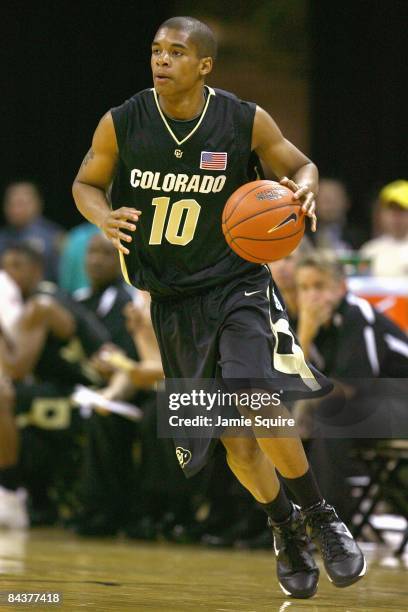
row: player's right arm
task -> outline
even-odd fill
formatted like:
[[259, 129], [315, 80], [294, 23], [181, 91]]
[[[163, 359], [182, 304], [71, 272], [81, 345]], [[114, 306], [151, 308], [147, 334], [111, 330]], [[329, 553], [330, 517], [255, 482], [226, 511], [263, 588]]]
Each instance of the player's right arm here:
[[112, 210], [109, 204], [106, 194], [113, 179], [119, 155], [115, 130], [111, 113], [109, 112], [103, 116], [96, 129], [92, 141], [92, 145], [85, 157], [74, 181], [72, 191], [77, 208], [88, 221], [98, 226], [118, 250], [125, 254], [130, 252], [124, 245], [120, 241], [130, 242], [132, 237], [120, 230], [135, 231], [137, 222], [141, 212], [133, 208], [124, 207]]

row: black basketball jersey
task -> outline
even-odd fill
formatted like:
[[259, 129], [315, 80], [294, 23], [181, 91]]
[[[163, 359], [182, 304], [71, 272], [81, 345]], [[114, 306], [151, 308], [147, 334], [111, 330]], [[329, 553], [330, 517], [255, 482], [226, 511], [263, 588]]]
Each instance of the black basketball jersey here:
[[154, 299], [194, 294], [242, 275], [259, 270], [259, 265], [242, 260], [227, 245], [221, 230], [222, 211], [229, 196], [241, 185], [256, 178], [255, 167], [257, 159], [251, 151], [252, 130], [256, 106], [252, 103], [241, 101], [231, 93], [206, 87], [206, 102], [202, 113], [188, 135], [177, 137], [171, 127], [171, 123], [162, 112], [155, 89], [144, 90], [111, 111], [115, 128], [119, 150], [119, 162], [111, 193], [112, 207], [130, 206], [143, 211], [129, 247], [130, 254], [121, 258], [122, 270], [127, 281], [139, 288], [149, 290]]

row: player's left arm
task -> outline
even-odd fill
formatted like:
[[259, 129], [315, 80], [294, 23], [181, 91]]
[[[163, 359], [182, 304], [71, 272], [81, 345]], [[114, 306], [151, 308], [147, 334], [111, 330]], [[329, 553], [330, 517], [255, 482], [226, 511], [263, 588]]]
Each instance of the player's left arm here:
[[312, 231], [316, 231], [316, 197], [318, 190], [318, 171], [316, 165], [289, 141], [283, 135], [276, 123], [266, 111], [257, 106], [254, 121], [252, 137], [252, 148], [259, 156], [273, 171], [283, 184], [294, 192], [294, 198], [302, 201], [302, 211], [311, 218], [311, 225]]

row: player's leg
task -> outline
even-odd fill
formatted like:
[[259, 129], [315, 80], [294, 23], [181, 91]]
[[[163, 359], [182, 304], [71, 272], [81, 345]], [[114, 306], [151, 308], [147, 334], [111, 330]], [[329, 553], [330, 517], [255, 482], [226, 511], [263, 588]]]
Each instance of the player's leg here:
[[[292, 437], [286, 440], [278, 437], [261, 437], [256, 439], [266, 454], [277, 461], [277, 468], [281, 475], [282, 480], [295, 497], [299, 500], [305, 525], [309, 535], [320, 551], [329, 580], [337, 587], [347, 587], [361, 578], [366, 573], [366, 561], [360, 549], [346, 526], [339, 518], [334, 508], [323, 499], [312, 469], [305, 456], [306, 468], [304, 474], [296, 475], [298, 463], [294, 472], [289, 463], [281, 463], [291, 444], [301, 443], [301, 441]], [[296, 452], [293, 456], [299, 458], [302, 452]], [[339, 465], [339, 474], [341, 477], [341, 465]], [[319, 501], [315, 500], [320, 497]]]
[[[326, 384], [324, 378], [305, 363], [302, 352], [288, 325], [285, 313], [276, 294], [273, 301], [269, 299], [270, 293], [259, 291], [250, 295], [250, 303], [244, 291], [240, 301], [243, 307], [239, 308], [236, 299], [233, 310], [227, 318], [220, 340], [220, 348], [223, 378], [230, 387], [241, 383], [237, 378], [256, 389], [285, 389], [302, 396], [313, 395], [311, 389], [321, 392]], [[261, 448], [282, 475], [284, 481], [301, 505], [308, 529], [321, 550], [327, 573], [336, 586], [346, 586], [356, 581], [365, 571], [365, 563], [363, 555], [344, 524], [340, 521], [332, 508], [324, 502], [312, 472], [308, 464], [300, 439], [294, 433], [287, 437], [270, 436], [257, 439]], [[281, 417], [286, 415], [283, 405]], [[272, 416], [276, 416], [271, 406]]]
[[318, 582], [319, 572], [313, 558], [307, 550], [308, 539], [306, 535], [299, 511], [288, 499], [284, 490], [281, 486], [274, 467], [270, 460], [262, 450], [254, 437], [233, 437], [223, 436], [221, 440], [226, 448], [228, 465], [242, 485], [247, 488], [268, 516], [268, 523], [272, 530], [277, 558], [277, 571], [279, 583], [285, 594], [300, 598], [308, 598], [315, 594]]
[[[303, 509], [312, 507], [322, 502], [323, 498], [305, 453], [302, 441], [293, 427], [285, 426], [267, 429], [255, 426], [254, 430], [258, 445], [262, 451], [276, 468], [285, 484]], [[255, 414], [271, 418], [283, 417], [281, 419], [290, 419], [291, 415], [282, 403], [278, 406], [265, 407]], [[253, 410], [251, 415], [246, 412], [246, 416], [254, 417]]]
[[[229, 308], [233, 309], [237, 300], [235, 295], [230, 296], [228, 287], [218, 287], [203, 296], [199, 296], [171, 304], [152, 302], [152, 320], [161, 353], [164, 371], [167, 378], [214, 378], [226, 364], [232, 364], [231, 378], [234, 377], [234, 355], [223, 348], [228, 343], [227, 330], [235, 337], [235, 330], [231, 330]], [[254, 441], [250, 445], [244, 437], [233, 442], [225, 440], [228, 454], [228, 462], [240, 481], [249, 489], [261, 503], [268, 516], [269, 524], [273, 531], [278, 565], [278, 579], [285, 593], [300, 597], [311, 597], [316, 591], [318, 571], [313, 559], [306, 549], [308, 542], [299, 512], [287, 499], [277, 480], [273, 466]], [[175, 440], [177, 457], [186, 476], [194, 475], [206, 462], [213, 446], [207, 432], [205, 438], [186, 438]], [[253, 356], [254, 365], [258, 364], [258, 357], [249, 353], [257, 350], [250, 337], [244, 348], [249, 351], [244, 361], [243, 376], [247, 376], [246, 366]], [[239, 342], [239, 357], [242, 353], [242, 337]], [[189, 416], [189, 406], [184, 413]], [[243, 332], [248, 329], [245, 321]], [[179, 408], [179, 417], [184, 415]], [[256, 376], [261, 376], [256, 368]], [[239, 337], [241, 328], [236, 331]]]
[[5, 379], [0, 376], [0, 527], [7, 527], [20, 529], [28, 526], [28, 517], [25, 504], [26, 498], [25, 493], [19, 487], [20, 483], [18, 469], [18, 461], [19, 441], [17, 428], [14, 415], [14, 391], [12, 385]]
[[[337, 586], [341, 587], [348, 586], [358, 580], [366, 571], [365, 559], [344, 523], [340, 521], [333, 507], [326, 503], [321, 494], [312, 470], [309, 465], [300, 439], [284, 429], [282, 433], [277, 429], [275, 435], [268, 430], [255, 438], [263, 454], [268, 457], [270, 461], [274, 462], [282, 480], [301, 505], [301, 509], [307, 529], [311, 537], [321, 551], [325, 567], [330, 580]], [[270, 405], [270, 418], [276, 416], [276, 409]], [[282, 405], [280, 409], [281, 416], [290, 416]], [[254, 427], [255, 435], [259, 432], [259, 428]], [[288, 433], [290, 437], [284, 437]]]
[[[277, 497], [280, 489], [280, 484], [276, 474], [275, 468], [268, 458], [262, 451], [254, 437], [249, 438], [245, 437], [231, 437], [223, 436], [221, 440], [226, 449], [226, 456], [228, 465], [237, 478], [245, 488], [249, 490], [255, 499], [261, 504], [265, 504]], [[283, 516], [276, 516], [274, 520], [281, 520], [285, 518], [290, 514], [291, 507], [288, 499], [284, 511]]]

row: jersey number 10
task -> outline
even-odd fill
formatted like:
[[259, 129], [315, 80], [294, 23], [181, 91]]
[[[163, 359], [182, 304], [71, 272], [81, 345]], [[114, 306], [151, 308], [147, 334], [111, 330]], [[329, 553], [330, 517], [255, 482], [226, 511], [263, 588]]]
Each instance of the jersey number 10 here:
[[201, 207], [195, 199], [183, 199], [175, 202], [171, 207], [166, 229], [164, 233], [165, 225], [170, 202], [170, 197], [157, 197], [152, 200], [152, 204], [155, 208], [149, 242], [152, 245], [158, 245], [162, 243], [163, 237], [163, 232], [168, 242], [175, 245], [185, 246], [193, 239], [201, 209]]

